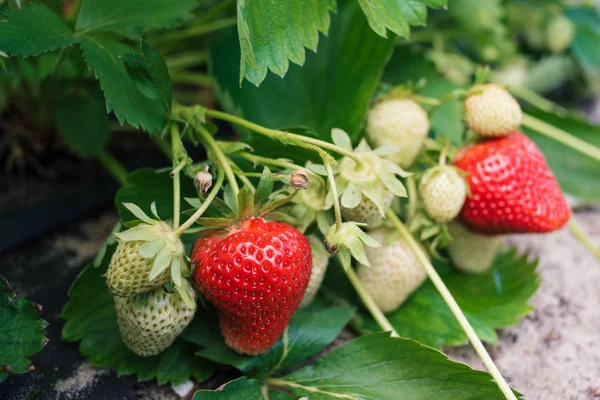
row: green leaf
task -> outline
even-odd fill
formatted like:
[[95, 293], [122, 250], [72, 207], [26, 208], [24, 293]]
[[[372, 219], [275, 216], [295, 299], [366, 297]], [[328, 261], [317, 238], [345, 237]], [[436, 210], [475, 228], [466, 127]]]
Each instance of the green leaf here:
[[265, 398], [269, 400], [290, 400], [296, 398], [284, 392], [279, 392], [269, 391], [267, 398], [263, 394], [263, 390], [264, 384], [258, 380], [242, 377], [227, 383], [221, 388], [214, 390], [203, 390], [197, 391], [194, 395], [193, 400], [264, 400]]
[[[441, 262], [433, 262], [441, 277], [481, 339], [489, 343], [496, 343], [497, 337], [495, 330], [514, 325], [533, 309], [527, 302], [539, 287], [539, 277], [536, 271], [537, 261], [528, 261], [526, 256], [518, 256], [515, 250], [499, 254], [490, 271], [479, 275], [466, 275], [455, 270], [449, 264]], [[427, 280], [398, 310], [386, 315], [401, 337], [410, 338], [434, 347], [463, 345], [468, 343], [467, 337], [451, 312], [431, 282]], [[362, 312], [365, 332], [377, 332], [381, 330], [367, 313]]]
[[109, 123], [109, 119], [105, 108], [104, 99], [101, 91], [87, 88], [82, 88], [76, 92], [68, 94], [57, 103], [55, 113], [55, 118], [58, 131], [63, 139], [72, 150], [81, 156], [86, 157], [93, 157], [99, 155], [110, 138]]
[[[344, 305], [329, 307], [322, 305], [319, 308], [316, 304], [310, 308], [297, 311], [293, 317], [289, 326], [284, 334], [272, 348], [262, 355], [255, 357], [243, 356], [227, 347], [223, 338], [220, 334], [216, 318], [200, 320], [194, 320], [190, 326], [183, 334], [183, 338], [205, 348], [198, 353], [203, 357], [219, 363], [231, 365], [245, 373], [251, 373], [255, 376], [263, 377], [284, 371], [298, 363], [312, 357], [332, 342], [348, 322], [355, 311], [349, 306]], [[212, 320], [212, 325], [206, 322]]]
[[[136, 170], [128, 175], [126, 184], [120, 189], [115, 198], [115, 202], [121, 218], [123, 222], [138, 220], [122, 203], [132, 203], [138, 206], [147, 214], [151, 214], [151, 204], [155, 201], [158, 214], [165, 220], [173, 219], [173, 180], [170, 176], [169, 172], [158, 172], [148, 168]], [[196, 191], [191, 180], [184, 176], [181, 177], [181, 191], [182, 197], [196, 197]]]
[[390, 337], [388, 333], [379, 333], [360, 337], [327, 354], [313, 365], [305, 367], [283, 378], [272, 380], [271, 384], [289, 389], [297, 396], [308, 396], [309, 400], [350, 399], [396, 399], [425, 400], [436, 399], [469, 400], [473, 399], [500, 400], [505, 398], [488, 373], [473, 370], [466, 365], [448, 360], [444, 354], [411, 340]]
[[576, 34], [571, 47], [571, 52], [573, 56], [583, 70], [595, 94], [600, 94], [600, 52], [597, 45], [600, 41], [600, 16], [588, 8], [580, 7], [570, 7], [565, 9], [565, 13], [576, 25]]
[[255, 192], [254, 197], [254, 202], [256, 209], [259, 209], [265, 204], [273, 190], [274, 182], [271, 172], [268, 167], [264, 167], [260, 180]]
[[192, 377], [202, 381], [214, 373], [214, 365], [210, 362], [194, 356], [195, 346], [179, 338], [164, 352], [152, 357], [140, 357], [127, 348], [122, 341], [116, 319], [116, 312], [112, 296], [108, 291], [104, 276], [115, 248], [113, 244], [109, 249], [100, 267], [96, 268], [90, 265], [84, 269], [76, 279], [69, 292], [69, 299], [60, 316], [66, 320], [62, 333], [62, 340], [73, 342], [80, 341], [79, 349], [83, 356], [89, 358], [90, 365], [98, 367], [111, 367], [120, 375], [137, 374], [138, 381], [157, 380], [159, 384], [171, 383], [176, 385]]
[[[382, 69], [392, 49], [393, 41], [381, 38], [371, 31], [361, 11], [353, 1], [341, 6], [337, 14], [332, 17], [331, 29], [327, 38], [323, 37], [317, 54], [309, 54], [303, 67], [292, 65], [284, 80], [276, 76], [268, 76], [259, 88], [247, 84], [240, 88], [238, 83], [240, 54], [235, 43], [239, 38], [232, 30], [212, 47], [210, 53], [211, 69], [218, 95], [225, 110], [239, 115], [253, 122], [270, 128], [281, 129], [292, 127], [307, 127], [303, 133], [314, 132], [313, 136], [331, 142], [331, 129], [335, 127], [345, 130], [355, 142], [360, 134], [363, 121], [371, 97], [377, 86]], [[259, 154], [281, 158], [289, 158], [304, 163], [307, 153], [291, 146], [284, 146], [243, 129], [236, 128], [242, 134], [244, 141], [253, 147]]]
[[85, 59], [90, 67], [94, 70], [106, 97], [107, 112], [114, 111], [117, 118], [122, 124], [126, 122], [137, 128], [141, 126], [151, 133], [162, 130], [168, 119], [168, 109], [162, 99], [150, 99], [141, 92], [129, 75], [119, 56], [124, 53], [134, 53], [134, 49], [117, 41], [87, 36], [82, 38], [82, 47]]
[[147, 29], [173, 27], [177, 26], [192, 16], [191, 12], [197, 5], [197, 0], [179, 0], [175, 2], [168, 0], [84, 0], [76, 25], [76, 29], [80, 35], [96, 31], [112, 31], [123, 33], [133, 30], [142, 32]]
[[69, 46], [77, 42], [77, 38], [73, 36], [71, 29], [64, 23], [62, 19], [43, 4], [32, 3], [21, 11], [12, 10], [0, 15], [0, 50], [13, 55], [29, 56], [36, 55], [49, 51]]
[[427, 17], [427, 6], [436, 8], [445, 7], [448, 0], [433, 1], [429, 0], [357, 0], [367, 18], [372, 29], [381, 36], [386, 37], [387, 35], [386, 28], [400, 36], [408, 37], [410, 32], [410, 25], [425, 25]]
[[327, 33], [330, 23], [330, 17], [329, 12], [335, 10], [336, 4], [335, 0], [291, 0], [287, 1], [271, 0], [239, 0], [238, 5], [238, 32], [241, 51], [240, 85], [244, 77], [257, 86], [265, 79], [268, 69], [283, 78], [289, 69], [289, 60], [301, 66], [305, 63], [305, 47], [316, 52], [319, 39], [319, 32]]
[[[550, 167], [554, 173], [563, 191], [576, 197], [582, 201], [597, 204], [600, 200], [600, 182], [599, 178], [600, 162], [578, 152], [553, 139], [538, 133], [530, 129], [523, 127], [524, 132], [537, 144], [545, 156]], [[600, 149], [600, 126], [593, 125], [573, 114], [561, 116], [539, 110], [528, 110], [528, 114], [565, 131], [578, 138]]]
[[32, 363], [28, 358], [42, 350], [49, 340], [42, 333], [48, 324], [40, 318], [39, 312], [34, 304], [22, 298], [17, 298], [16, 294], [12, 292], [8, 283], [4, 278], [0, 276], [0, 331], [0, 382], [4, 381], [10, 373], [26, 373]]

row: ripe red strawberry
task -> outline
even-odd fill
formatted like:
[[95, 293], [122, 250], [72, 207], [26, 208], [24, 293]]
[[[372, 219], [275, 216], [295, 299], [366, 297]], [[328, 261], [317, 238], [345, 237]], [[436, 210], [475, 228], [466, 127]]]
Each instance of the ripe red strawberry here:
[[312, 264], [311, 248], [307, 239], [301, 232], [289, 224], [277, 222], [267, 222], [261, 218], [253, 217], [242, 221], [231, 227], [203, 235], [195, 244], [192, 254], [192, 260], [195, 265], [194, 279], [200, 291], [218, 310], [221, 330], [228, 346], [242, 354], [255, 355], [263, 353], [273, 346], [284, 331], [302, 299], [310, 279]]
[[570, 210], [557, 183], [542, 154], [535, 144], [521, 132], [513, 131], [508, 136], [482, 141], [461, 151], [454, 162], [457, 167], [469, 173], [466, 178], [472, 195], [466, 200], [460, 215], [463, 222], [473, 231], [488, 234], [508, 233], [549, 232], [562, 227], [570, 218]]

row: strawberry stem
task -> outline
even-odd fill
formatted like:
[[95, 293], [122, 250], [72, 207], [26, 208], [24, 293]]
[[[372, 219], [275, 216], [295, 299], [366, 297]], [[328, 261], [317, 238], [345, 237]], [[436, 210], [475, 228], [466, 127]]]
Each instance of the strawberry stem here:
[[574, 112], [565, 108], [551, 101], [531, 90], [525, 87], [519, 86], [510, 86], [506, 88], [513, 94], [513, 95], [538, 108], [543, 111], [552, 113], [560, 115], [564, 115], [570, 113]]
[[210, 205], [216, 196], [222, 186], [224, 179], [224, 168], [218, 168], [218, 175], [216, 183], [213, 186], [209, 194], [205, 200], [189, 219], [184, 222], [179, 228], [174, 231], [175, 236], [180, 236], [198, 220]]
[[412, 250], [434, 285], [446, 303], [466, 334], [475, 350], [492, 376], [507, 400], [517, 400], [517, 399], [488, 353], [481, 341], [454, 298], [433, 266], [430, 262], [427, 256], [402, 222], [391, 209], [387, 211], [387, 217], [392, 223], [406, 241]]
[[341, 209], [334, 175], [331, 166], [329, 159], [324, 157], [323, 162], [326, 169], [329, 182], [330, 189], [332, 193], [334, 210], [336, 225], [337, 230], [341, 229], [342, 225]]
[[103, 151], [97, 156], [100, 161], [111, 174], [122, 186], [126, 184], [127, 176], [128, 172], [112, 155], [105, 151]]
[[205, 145], [211, 149], [215, 155], [218, 161], [223, 169], [229, 183], [232, 189], [233, 193], [236, 198], [239, 192], [239, 187], [236, 178], [235, 174], [234, 174], [228, 159], [222, 150], [214, 139], [206, 129], [201, 125], [198, 126], [198, 131], [200, 134]]
[[[180, 219], [180, 177], [179, 173], [181, 168], [178, 169], [177, 158], [173, 156], [173, 166], [174, 168], [172, 172], [173, 182], [173, 228], [176, 229], [179, 227]], [[170, 133], [171, 135], [172, 147], [172, 151], [174, 155], [181, 153], [181, 143], [179, 131], [177, 124], [172, 124]]]
[[444, 166], [446, 165], [447, 156], [450, 146], [450, 142], [448, 141], [443, 148], [440, 154], [439, 161], [439, 165]]
[[267, 128], [230, 114], [214, 110], [207, 110], [206, 113], [207, 116], [222, 120], [242, 126], [255, 132], [286, 144], [295, 145], [310, 150], [315, 151], [323, 157], [323, 149], [330, 150], [342, 155], [353, 159], [361, 164], [365, 163], [351, 151], [347, 150], [325, 141], [287, 132]]
[[383, 331], [387, 331], [391, 332], [392, 337], [399, 337], [399, 335], [372, 298], [366, 289], [362, 285], [354, 270], [350, 266], [346, 271], [349, 280], [365, 306]]
[[406, 183], [408, 199], [408, 204], [407, 221], [411, 221], [414, 217], [416, 213], [417, 205], [417, 190], [414, 175], [406, 177]]
[[274, 159], [245, 152], [237, 152], [236, 154], [241, 157], [255, 164], [269, 165], [283, 168], [293, 170], [301, 170], [307, 173], [318, 180], [324, 186], [326, 185], [323, 179], [320, 175], [309, 169], [298, 165], [291, 162], [280, 159]]
[[588, 251], [596, 257], [600, 259], [600, 249], [593, 243], [591, 239], [579, 225], [574, 217], [571, 217], [568, 225], [569, 229], [574, 236], [585, 246]]
[[600, 162], [600, 149], [572, 135], [565, 131], [529, 115], [524, 113], [522, 123], [525, 126], [539, 133], [549, 137], [559, 142]]

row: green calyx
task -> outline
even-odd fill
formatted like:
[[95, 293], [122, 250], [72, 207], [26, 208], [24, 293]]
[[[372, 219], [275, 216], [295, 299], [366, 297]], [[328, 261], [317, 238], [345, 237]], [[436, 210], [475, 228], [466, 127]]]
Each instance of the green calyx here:
[[139, 255], [146, 259], [153, 260], [153, 265], [148, 278], [150, 282], [156, 279], [161, 273], [170, 268], [171, 278], [176, 290], [182, 295], [182, 299], [190, 308], [194, 306], [194, 302], [189, 294], [187, 277], [189, 277], [189, 271], [185, 263], [185, 252], [183, 244], [179, 237], [168, 224], [160, 220], [157, 214], [155, 203], [152, 204], [151, 209], [156, 219], [152, 219], [141, 210], [137, 205], [130, 203], [122, 203], [125, 207], [135, 215], [142, 222], [134, 227], [114, 235], [121, 241], [128, 242], [138, 241], [145, 243], [139, 247]]
[[[407, 192], [403, 184], [396, 176], [407, 177], [411, 175], [396, 164], [382, 157], [398, 152], [397, 146], [383, 146], [372, 150], [364, 140], [353, 151], [354, 157], [345, 156], [337, 169], [336, 183], [339, 193], [342, 207], [350, 209], [357, 207], [364, 196], [376, 205], [383, 217], [385, 213], [384, 196], [385, 189], [399, 197], [407, 197]], [[339, 137], [346, 133], [338, 129], [338, 137], [332, 136], [338, 146], [347, 141], [341, 141]]]
[[330, 227], [325, 236], [325, 242], [330, 252], [338, 254], [344, 268], [346, 269], [350, 268], [351, 260], [352, 256], [358, 261], [366, 266], [370, 266], [369, 262], [365, 254], [364, 245], [372, 247], [381, 247], [377, 241], [361, 230], [357, 223], [351, 222], [343, 222], [339, 228], [336, 224]]

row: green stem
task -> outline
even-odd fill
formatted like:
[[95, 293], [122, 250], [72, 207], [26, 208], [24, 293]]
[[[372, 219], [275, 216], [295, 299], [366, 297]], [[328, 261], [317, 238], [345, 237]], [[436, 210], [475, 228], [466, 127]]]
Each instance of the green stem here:
[[446, 161], [448, 152], [450, 147], [450, 142], [448, 141], [442, 150], [440, 154], [439, 161], [439, 165], [444, 166], [446, 165]]
[[414, 94], [410, 97], [418, 103], [434, 106], [439, 106], [442, 104], [441, 100], [420, 95]]
[[236, 0], [223, 0], [217, 4], [207, 12], [203, 15], [198, 18], [198, 22], [203, 23], [211, 20], [218, 15], [223, 12], [228, 11], [229, 7], [230, 7], [236, 4]]
[[561, 115], [567, 114], [569, 111], [565, 108], [549, 100], [533, 91], [525, 87], [519, 86], [509, 86], [508, 89], [512, 94], [530, 104], [544, 111]]
[[353, 159], [360, 163], [364, 162], [352, 152], [339, 147], [331, 143], [316, 139], [278, 130], [269, 129], [236, 116], [215, 110], [207, 110], [206, 114], [207, 116], [222, 120], [242, 126], [272, 139], [280, 141], [285, 144], [291, 144], [311, 150], [316, 151], [320, 154], [319, 150], [324, 149], [330, 150]]
[[269, 165], [279, 167], [286, 169], [295, 170], [301, 170], [307, 173], [318, 180], [322, 186], [325, 186], [325, 182], [321, 176], [315, 172], [309, 169], [287, 161], [279, 159], [274, 159], [253, 154], [245, 152], [238, 152], [237, 155], [255, 164]]
[[188, 84], [210, 87], [212, 84], [212, 79], [207, 75], [195, 72], [177, 72], [172, 75], [171, 79], [173, 83]]
[[180, 236], [198, 220], [210, 205], [216, 196], [222, 186], [224, 179], [224, 168], [218, 168], [218, 175], [216, 183], [213, 186], [209, 194], [205, 200], [202, 204], [191, 217], [187, 220], [177, 229], [173, 232], [176, 236]]
[[182, 53], [168, 57], [165, 61], [168, 68], [170, 72], [180, 69], [202, 65], [207, 61], [208, 56], [206, 51], [199, 52], [197, 51]]
[[414, 217], [416, 213], [417, 205], [417, 196], [418, 196], [417, 192], [416, 183], [413, 175], [406, 177], [407, 190], [408, 198], [408, 206], [407, 221], [411, 221]]
[[527, 127], [539, 133], [549, 137], [569, 147], [598, 161], [600, 161], [600, 149], [558, 128], [527, 114], [523, 114], [523, 119], [522, 124]]
[[169, 145], [168, 141], [156, 134], [157, 135], [152, 135], [152, 139], [159, 149], [165, 156], [168, 160], [172, 160], [173, 156], [170, 145]]
[[57, 75], [62, 65], [67, 57], [70, 47], [65, 47], [60, 50], [60, 51], [58, 56], [53, 66], [52, 72], [52, 76], [56, 79], [56, 75]]
[[180, 31], [173, 31], [162, 35], [154, 40], [153, 44], [157, 46], [166, 43], [178, 41], [192, 37], [196, 37], [212, 33], [222, 29], [236, 25], [238, 17], [234, 16], [219, 20], [206, 24], [201, 24], [197, 26], [192, 26]]
[[128, 172], [115, 158], [106, 151], [102, 151], [99, 155], [98, 158], [105, 167], [111, 174], [122, 186], [126, 184]]
[[446, 303], [466, 334], [475, 350], [492, 376], [507, 400], [518, 400], [508, 385], [479, 338], [454, 298], [432, 265], [427, 256], [408, 230], [392, 210], [388, 210], [387, 217], [392, 223], [406, 241], [430, 279]]
[[[173, 228], [176, 229], [179, 227], [180, 219], [180, 174], [178, 169], [177, 171], [177, 162], [176, 157], [173, 157], [173, 165], [174, 169], [172, 174], [173, 180], [173, 196], [174, 207], [173, 211], [174, 215], [173, 224]], [[177, 124], [172, 124], [170, 134], [171, 132], [171, 145], [173, 154], [177, 155], [181, 153], [181, 143], [179, 131]]]
[[341, 229], [342, 225], [341, 209], [334, 175], [329, 161], [327, 158], [323, 158], [324, 165], [326, 169], [330, 187], [331, 192], [332, 192], [334, 211], [337, 230]]
[[365, 306], [371, 314], [383, 331], [390, 331], [392, 337], [399, 337], [399, 335], [372, 298], [366, 289], [362, 285], [354, 270], [350, 267], [346, 272], [349, 280]]
[[222, 150], [210, 134], [203, 126], [199, 124], [198, 126], [198, 130], [203, 140], [204, 144], [212, 150], [224, 171], [230, 186], [236, 199], [239, 192], [239, 187], [236, 178], [235, 174], [234, 174], [228, 159], [225, 155]]
[[600, 259], [600, 249], [595, 245], [591, 239], [579, 225], [574, 217], [571, 217], [568, 226], [573, 235], [586, 247], [588, 251], [596, 257]]

